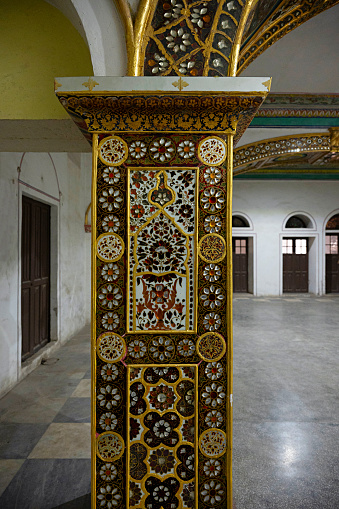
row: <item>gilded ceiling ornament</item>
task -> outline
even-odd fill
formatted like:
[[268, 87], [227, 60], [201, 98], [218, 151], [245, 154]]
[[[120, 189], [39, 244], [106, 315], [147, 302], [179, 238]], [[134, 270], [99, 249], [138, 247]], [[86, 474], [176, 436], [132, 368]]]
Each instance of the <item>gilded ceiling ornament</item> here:
[[209, 263], [216, 263], [220, 262], [225, 258], [226, 254], [226, 244], [224, 238], [218, 234], [208, 234], [200, 239], [199, 246], [199, 256], [205, 261]]
[[97, 454], [102, 461], [110, 462], [115, 461], [123, 455], [125, 448], [124, 440], [118, 433], [112, 432], [105, 432], [97, 437]]
[[125, 248], [123, 239], [118, 235], [112, 232], [104, 233], [98, 237], [97, 242], [97, 255], [100, 260], [107, 262], [114, 262], [118, 260], [122, 257]]
[[121, 138], [116, 136], [112, 136], [102, 140], [99, 145], [99, 157], [103, 163], [108, 165], [117, 166], [123, 163], [127, 159], [128, 155], [128, 147], [126, 142]]
[[277, 162], [282, 162], [281, 156], [285, 156], [284, 164], [288, 163], [288, 158], [297, 157], [302, 158], [304, 154], [309, 153], [326, 152], [330, 151], [330, 135], [323, 133], [309, 133], [311, 134], [293, 135], [286, 136], [279, 138], [274, 138], [263, 140], [252, 144], [244, 145], [234, 150], [234, 169], [250, 166], [253, 168], [256, 161], [260, 161], [260, 168], [264, 166], [261, 160], [265, 159], [273, 165]]
[[220, 138], [213, 136], [203, 139], [199, 144], [198, 149], [198, 157], [202, 163], [211, 166], [217, 166], [223, 163], [226, 159], [226, 143]]
[[222, 335], [216, 332], [207, 332], [199, 337], [197, 344], [197, 350], [198, 354], [204, 361], [209, 362], [215, 362], [221, 359], [225, 355], [226, 349], [226, 343]]
[[126, 344], [124, 338], [117, 334], [113, 332], [102, 333], [98, 338], [96, 348], [98, 356], [104, 361], [110, 363], [116, 363], [124, 357], [126, 353]]
[[339, 127], [334, 127], [329, 129], [330, 133], [330, 148], [331, 152], [336, 153], [338, 153], [339, 151]]
[[205, 431], [200, 435], [199, 442], [199, 446], [200, 450], [204, 456], [216, 458], [221, 457], [226, 451], [226, 435], [221, 429], [212, 428]]
[[89, 89], [89, 91], [92, 91], [95, 86], [99, 85], [99, 83], [92, 79], [94, 78], [90, 77], [86, 83], [85, 81], [82, 85]]
[[241, 47], [238, 66], [237, 75], [240, 75], [248, 65], [252, 62], [267, 49], [291, 31], [313, 17], [338, 3], [338, 0], [331, 0], [316, 2], [308, 0], [297, 0], [292, 2], [288, 0], [280, 0], [272, 11], [270, 2], [253, 2], [253, 6], [252, 10], [249, 14], [249, 20], [241, 42]]

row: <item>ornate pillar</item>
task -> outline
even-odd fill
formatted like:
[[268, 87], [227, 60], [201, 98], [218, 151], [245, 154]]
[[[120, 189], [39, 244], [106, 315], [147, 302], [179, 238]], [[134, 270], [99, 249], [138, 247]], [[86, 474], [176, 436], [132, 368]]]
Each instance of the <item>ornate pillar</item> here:
[[92, 507], [154, 509], [198, 508], [204, 509], [232, 507], [232, 229], [232, 176], [233, 138], [238, 139], [247, 127], [268, 92], [267, 78], [150, 78], [140, 77], [110, 78], [94, 77], [83, 83], [83, 78], [58, 78], [58, 98], [84, 133], [93, 142], [92, 233]]

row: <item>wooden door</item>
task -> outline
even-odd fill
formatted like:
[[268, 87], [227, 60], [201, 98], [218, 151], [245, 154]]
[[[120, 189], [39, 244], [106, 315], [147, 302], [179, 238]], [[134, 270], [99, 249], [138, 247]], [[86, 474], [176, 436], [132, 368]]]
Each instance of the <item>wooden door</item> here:
[[339, 293], [339, 233], [330, 234], [326, 234], [325, 252], [326, 254], [326, 293]]
[[308, 293], [308, 238], [283, 238], [283, 293]]
[[22, 207], [22, 245], [21, 254], [22, 258], [21, 283], [21, 314], [22, 336], [22, 361], [26, 360], [49, 341], [50, 337], [49, 319], [50, 315], [50, 207], [33, 199], [23, 196]]
[[248, 292], [248, 238], [232, 238], [233, 252], [233, 292]]

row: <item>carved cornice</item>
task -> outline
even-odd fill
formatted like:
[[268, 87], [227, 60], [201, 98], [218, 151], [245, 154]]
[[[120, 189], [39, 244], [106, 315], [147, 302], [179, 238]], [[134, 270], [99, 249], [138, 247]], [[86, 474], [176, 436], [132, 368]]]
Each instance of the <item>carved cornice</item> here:
[[324, 118], [339, 118], [339, 94], [269, 94], [266, 99], [264, 104], [257, 113], [256, 117], [271, 117], [280, 118], [285, 117]]
[[254, 32], [247, 41], [244, 37], [240, 53], [237, 75], [240, 75], [244, 69], [262, 53], [281, 38], [288, 33], [316, 15], [339, 3], [339, 0], [282, 0], [279, 5], [259, 27]]
[[238, 96], [231, 95], [225, 96], [208, 94], [194, 95], [162, 95], [158, 94], [146, 95], [99, 95], [68, 93], [58, 93], [58, 98], [68, 113], [85, 135], [89, 133], [113, 131], [117, 132], [202, 132], [234, 134], [236, 142], [248, 126], [263, 101], [263, 97], [243, 94]]
[[296, 93], [292, 94], [280, 93], [269, 93], [265, 101], [265, 107], [269, 106], [273, 108], [276, 107], [278, 108], [282, 107], [299, 108], [316, 107], [339, 108], [339, 94], [335, 93], [331, 94], [314, 94]]

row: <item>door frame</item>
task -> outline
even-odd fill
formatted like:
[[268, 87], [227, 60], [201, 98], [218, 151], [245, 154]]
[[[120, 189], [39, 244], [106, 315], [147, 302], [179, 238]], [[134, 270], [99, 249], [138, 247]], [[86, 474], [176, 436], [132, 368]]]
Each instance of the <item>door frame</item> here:
[[[324, 249], [324, 267], [325, 271], [324, 282], [325, 286], [324, 287], [324, 294], [328, 295], [329, 296], [338, 295], [338, 292], [327, 292], [327, 256], [332, 256], [330, 255], [326, 255], [326, 245], [325, 243]], [[326, 231], [325, 232], [325, 241], [326, 243], [326, 237], [331, 235], [338, 236], [339, 238], [339, 230], [328, 230]]]
[[308, 293], [318, 295], [320, 294], [320, 270], [319, 263], [320, 255], [319, 251], [320, 247], [319, 242], [319, 234], [308, 230], [299, 228], [300, 229], [286, 229], [281, 233], [279, 235], [279, 295], [284, 296], [287, 294], [283, 292], [283, 263], [282, 240], [284, 238], [308, 238]]
[[326, 242], [326, 234], [329, 233], [329, 235], [332, 231], [334, 234], [339, 234], [339, 230], [326, 230], [326, 225], [330, 218], [334, 215], [339, 214], [339, 209], [337, 209], [332, 211], [328, 214], [324, 220], [322, 232], [322, 295], [332, 295], [330, 294], [326, 294], [326, 250], [325, 246]]
[[[17, 262], [18, 270], [17, 277], [18, 277], [17, 310], [17, 382], [22, 379], [40, 364], [42, 357], [54, 349], [59, 338], [60, 328], [60, 313], [57, 311], [60, 309], [59, 272], [59, 228], [60, 224], [59, 217], [60, 212], [59, 199], [55, 198], [30, 186], [23, 185], [19, 181], [18, 186], [18, 249]], [[22, 335], [21, 312], [21, 257], [22, 215], [22, 197], [23, 195], [46, 204], [50, 206], [50, 318], [50, 341], [37, 352], [22, 363]]]
[[248, 252], [248, 292], [256, 296], [257, 294], [257, 234], [248, 230], [250, 229], [244, 228], [232, 228], [232, 238], [247, 238], [248, 240], [247, 246]]

